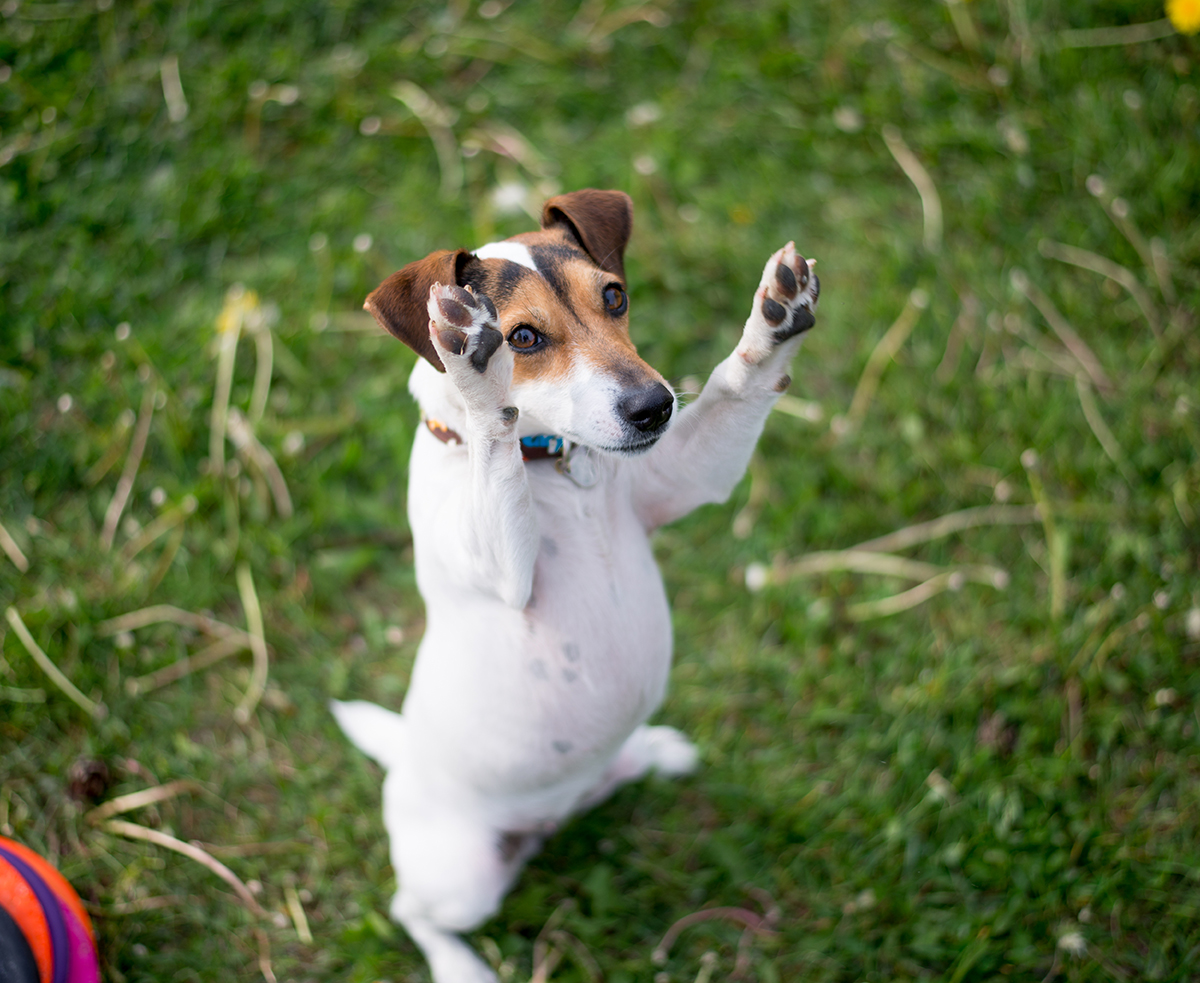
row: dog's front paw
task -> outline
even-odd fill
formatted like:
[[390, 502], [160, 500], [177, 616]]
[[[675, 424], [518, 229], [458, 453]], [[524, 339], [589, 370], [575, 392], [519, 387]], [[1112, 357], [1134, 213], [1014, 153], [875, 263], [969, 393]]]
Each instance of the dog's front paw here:
[[490, 359], [504, 341], [498, 326], [498, 316], [494, 305], [488, 297], [476, 293], [470, 288], [435, 283], [430, 289], [427, 306], [430, 319], [430, 336], [445, 366], [464, 361], [480, 374], [486, 371]]
[[759, 364], [781, 344], [809, 330], [816, 323], [814, 314], [820, 291], [819, 281], [811, 268], [815, 261], [807, 261], [797, 254], [793, 243], [789, 242], [786, 246], [774, 253], [767, 262], [755, 296], [753, 309], [745, 327], [739, 352], [749, 364]]
[[475, 293], [471, 288], [435, 283], [430, 289], [428, 304], [430, 338], [442, 362], [467, 404], [468, 409], [476, 412], [508, 409], [505, 405], [512, 375], [512, 356], [504, 345], [495, 306], [487, 296]]

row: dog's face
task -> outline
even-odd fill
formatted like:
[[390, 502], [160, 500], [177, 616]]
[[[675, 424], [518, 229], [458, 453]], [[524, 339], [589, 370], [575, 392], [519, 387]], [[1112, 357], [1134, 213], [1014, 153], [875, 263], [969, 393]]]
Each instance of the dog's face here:
[[628, 332], [628, 303], [623, 272], [623, 255], [632, 226], [631, 200], [621, 192], [586, 190], [555, 197], [545, 204], [541, 229], [475, 250], [439, 251], [395, 273], [369, 296], [365, 306], [385, 328], [441, 370], [441, 364], [429, 338], [429, 318], [425, 306], [432, 283], [458, 284], [490, 298], [498, 312], [499, 328], [514, 356], [511, 401], [519, 408], [521, 435], [547, 433], [605, 452], [628, 454], [647, 449], [667, 430], [675, 400], [660, 374], [639, 358]]

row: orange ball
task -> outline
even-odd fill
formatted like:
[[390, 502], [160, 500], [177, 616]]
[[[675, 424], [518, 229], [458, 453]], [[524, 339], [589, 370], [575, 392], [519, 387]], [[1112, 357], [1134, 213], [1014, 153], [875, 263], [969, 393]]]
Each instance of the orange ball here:
[[41, 856], [27, 847], [10, 839], [0, 836], [0, 848], [6, 849], [17, 855], [32, 867], [47, 884], [59, 899], [65, 903], [86, 930], [89, 937], [95, 942], [95, 933], [89, 917], [78, 894], [60, 872]]
[[42, 983], [51, 983], [53, 976], [53, 953], [49, 927], [43, 909], [34, 892], [17, 869], [0, 856], [0, 902], [25, 937], [33, 954]]

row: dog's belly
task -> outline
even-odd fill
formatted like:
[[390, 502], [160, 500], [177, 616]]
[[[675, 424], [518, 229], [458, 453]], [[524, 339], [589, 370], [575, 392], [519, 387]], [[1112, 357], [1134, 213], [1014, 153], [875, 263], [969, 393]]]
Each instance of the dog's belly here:
[[403, 712], [439, 781], [450, 781], [465, 793], [503, 799], [513, 824], [562, 818], [599, 779], [628, 735], [658, 707], [665, 691], [672, 649], [670, 614], [664, 589], [645, 530], [629, 507], [617, 480], [610, 487], [581, 491], [557, 475], [542, 475], [547, 481], [530, 480], [537, 503], [541, 542], [530, 603], [518, 611], [480, 590], [433, 576], [423, 578], [428, 624]]

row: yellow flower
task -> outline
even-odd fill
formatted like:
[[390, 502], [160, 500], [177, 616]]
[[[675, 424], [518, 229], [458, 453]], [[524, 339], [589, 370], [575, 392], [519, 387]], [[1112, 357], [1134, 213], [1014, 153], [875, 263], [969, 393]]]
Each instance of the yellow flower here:
[[216, 328], [217, 334], [224, 335], [236, 330], [240, 331], [249, 315], [253, 315], [259, 309], [259, 298], [254, 290], [246, 290], [239, 285], [235, 285], [227, 293], [223, 308], [217, 320]]
[[1190, 35], [1200, 32], [1200, 0], [1166, 0], [1165, 8], [1167, 16], [1174, 28], [1180, 33]]

